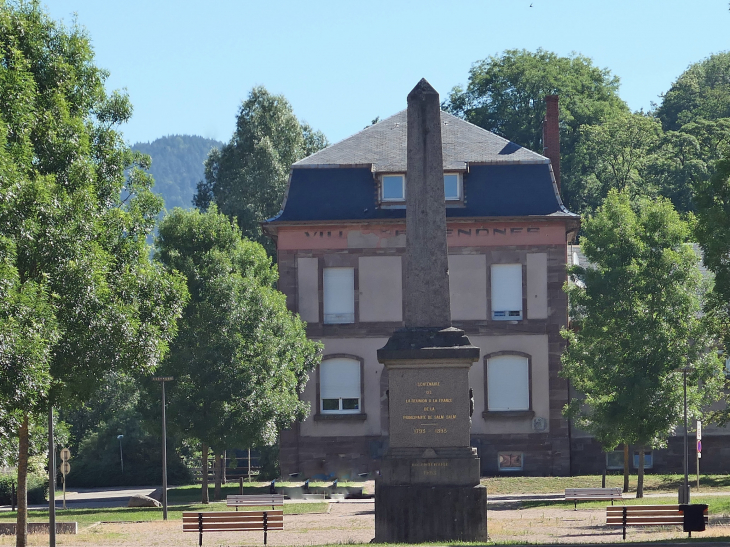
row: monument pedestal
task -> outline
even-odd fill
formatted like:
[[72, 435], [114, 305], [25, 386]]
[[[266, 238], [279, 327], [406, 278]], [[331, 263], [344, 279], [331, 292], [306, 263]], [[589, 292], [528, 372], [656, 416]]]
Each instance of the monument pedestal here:
[[470, 425], [471, 405], [468, 381], [468, 370], [479, 357], [479, 349], [471, 344], [463, 331], [453, 328], [406, 328], [395, 332], [386, 345], [378, 351], [378, 359], [387, 367], [389, 380], [390, 446], [381, 466], [381, 473], [376, 482], [376, 542], [393, 543], [418, 543], [428, 541], [487, 541], [486, 511], [487, 507], [486, 489], [480, 486], [480, 464], [475, 448], [470, 447]]
[[471, 542], [487, 540], [487, 492], [485, 487], [475, 486], [388, 485], [380, 481], [376, 484], [375, 503], [375, 543], [420, 543], [432, 541], [466, 541]]

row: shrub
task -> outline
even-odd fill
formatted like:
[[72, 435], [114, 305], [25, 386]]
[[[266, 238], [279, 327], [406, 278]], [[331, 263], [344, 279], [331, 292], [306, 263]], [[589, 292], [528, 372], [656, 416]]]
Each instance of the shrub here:
[[[28, 504], [45, 504], [48, 496], [48, 478], [42, 474], [36, 473], [28, 473]], [[17, 484], [17, 475], [13, 472], [0, 472], [0, 505], [12, 505], [11, 498], [12, 485]]]

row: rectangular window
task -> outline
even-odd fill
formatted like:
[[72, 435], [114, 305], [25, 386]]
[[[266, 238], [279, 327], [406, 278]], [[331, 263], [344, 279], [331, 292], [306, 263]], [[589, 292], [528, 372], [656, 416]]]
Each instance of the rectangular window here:
[[513, 411], [530, 410], [529, 362], [527, 358], [519, 355], [500, 355], [487, 359], [487, 411]]
[[323, 273], [323, 300], [324, 324], [336, 324], [353, 323], [355, 319], [354, 312], [354, 268], [324, 268]]
[[450, 173], [448, 174], [444, 174], [444, 187], [445, 199], [448, 201], [457, 201], [461, 199], [461, 176], [457, 173]]
[[491, 295], [492, 319], [497, 320], [519, 320], [523, 319], [522, 304], [522, 264], [496, 264], [491, 266]]
[[405, 175], [383, 175], [381, 182], [381, 197], [382, 201], [405, 201]]
[[523, 453], [500, 452], [498, 455], [498, 467], [499, 471], [519, 471], [523, 470]]
[[619, 451], [606, 452], [606, 469], [613, 470], [622, 470], [624, 462], [624, 454], [623, 449]]
[[345, 358], [325, 359], [320, 365], [320, 385], [321, 413], [360, 413], [361, 401], [361, 364], [357, 360]]
[[[645, 451], [645, 455], [644, 468], [649, 469], [653, 467], [653, 459], [651, 451]], [[639, 469], [639, 452], [634, 452], [633, 459], [633, 466], [635, 469]]]

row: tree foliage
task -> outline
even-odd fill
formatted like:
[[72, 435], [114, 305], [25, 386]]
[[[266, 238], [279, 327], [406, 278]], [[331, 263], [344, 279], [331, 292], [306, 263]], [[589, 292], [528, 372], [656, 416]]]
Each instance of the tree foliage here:
[[[28, 437], [32, 412], [83, 398], [93, 391], [99, 379], [107, 370], [122, 370], [139, 374], [155, 368], [175, 330], [175, 317], [180, 314], [185, 289], [181, 279], [150, 262], [145, 238], [152, 229], [162, 201], [150, 192], [151, 178], [140, 170], [149, 160], [129, 149], [116, 128], [130, 117], [132, 109], [125, 93], [105, 91], [107, 73], [93, 65], [93, 51], [85, 32], [78, 27], [66, 28], [50, 19], [37, 1], [23, 2], [0, 1], [0, 284], [2, 336], [9, 338], [0, 362], [0, 391], [24, 389], [13, 397], [0, 399], [2, 413], [24, 404], [20, 421], [19, 490], [23, 490], [28, 458]], [[25, 500], [19, 510], [19, 545], [25, 544]], [[15, 377], [21, 381], [8, 387]]]
[[716, 120], [722, 118], [730, 118], [730, 51], [712, 55], [702, 61], [692, 64], [672, 85], [664, 96], [656, 114], [666, 130], [676, 131], [686, 124], [702, 119], [707, 120]]
[[703, 252], [704, 262], [708, 269], [713, 272], [715, 279], [710, 309], [721, 322], [725, 348], [730, 348], [730, 262], [728, 258], [730, 254], [730, 147], [717, 163], [715, 173], [710, 180], [698, 187], [696, 196], [697, 206], [695, 235]]
[[617, 115], [628, 113], [628, 108], [618, 95], [619, 79], [608, 70], [595, 67], [590, 58], [576, 54], [563, 58], [554, 53], [539, 49], [534, 52], [523, 50], [507, 50], [498, 56], [492, 56], [474, 64], [469, 73], [469, 83], [465, 89], [459, 86], [453, 88], [443, 106], [447, 110], [482, 128], [492, 131], [524, 147], [542, 154], [542, 125], [546, 110], [544, 96], [555, 94], [560, 95], [561, 164], [563, 197], [569, 208], [580, 210], [575, 201], [582, 184], [574, 166], [574, 156], [580, 128], [587, 125], [596, 125]]
[[219, 211], [231, 217], [235, 217], [245, 237], [256, 240], [270, 249], [271, 241], [262, 237], [259, 223], [275, 215], [281, 207], [291, 164], [327, 146], [328, 142], [323, 134], [298, 121], [288, 101], [282, 95], [272, 95], [264, 87], [255, 87], [241, 106], [237, 118], [236, 130], [230, 141], [221, 148], [212, 150], [205, 163], [205, 180], [199, 183], [194, 200], [195, 205], [204, 210], [213, 202], [217, 205]]
[[576, 166], [583, 184], [573, 203], [579, 203], [578, 209], [585, 214], [595, 211], [611, 190], [626, 191], [632, 196], [645, 195], [658, 195], [657, 189], [652, 187], [646, 175], [648, 167], [652, 162], [656, 153], [661, 136], [661, 127], [657, 120], [645, 115], [625, 113], [614, 117], [600, 124], [581, 126], [576, 149]]
[[716, 354], [707, 318], [700, 316], [703, 287], [698, 265], [699, 258], [687, 242], [690, 232], [668, 200], [660, 198], [656, 200], [640, 199], [632, 205], [628, 191], [611, 190], [596, 214], [584, 221], [582, 249], [591, 266], [575, 266], [570, 273], [577, 282], [567, 287], [574, 328], [562, 332], [569, 344], [563, 356], [563, 374], [582, 395], [566, 408], [566, 415], [575, 419], [578, 426], [593, 434], [607, 451], [621, 443], [658, 447], [664, 446], [682, 416], [683, 401], [681, 368], [688, 366], [693, 368], [688, 377], [688, 400], [691, 413], [698, 418], [707, 404], [716, 400], [722, 385], [721, 365]]
[[308, 379], [308, 373], [319, 361], [319, 343], [307, 339], [303, 323], [287, 309], [284, 295], [272, 288], [279, 275], [262, 246], [242, 238], [236, 225], [213, 206], [205, 213], [176, 209], [163, 220], [159, 228], [156, 259], [170, 271], [179, 271], [186, 277], [191, 299], [184, 311], [179, 333], [160, 372], [175, 378], [169, 385], [169, 417], [174, 426], [204, 443], [203, 452], [211, 445], [219, 454], [226, 448], [255, 446], [274, 443], [279, 429], [306, 417], [310, 405], [298, 398]]

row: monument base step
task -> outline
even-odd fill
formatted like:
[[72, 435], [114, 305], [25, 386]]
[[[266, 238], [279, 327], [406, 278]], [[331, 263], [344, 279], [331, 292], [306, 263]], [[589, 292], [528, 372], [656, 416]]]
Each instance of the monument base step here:
[[399, 485], [390, 485], [377, 482], [375, 492], [375, 543], [419, 543], [433, 541], [462, 541], [471, 542], [487, 540], [487, 492], [485, 487], [453, 486]]
[[378, 483], [384, 485], [398, 485], [402, 486], [413, 485], [474, 487], [480, 485], [480, 459], [474, 455], [470, 454], [466, 457], [442, 457], [434, 455], [433, 457], [392, 457], [386, 456], [382, 461]]

